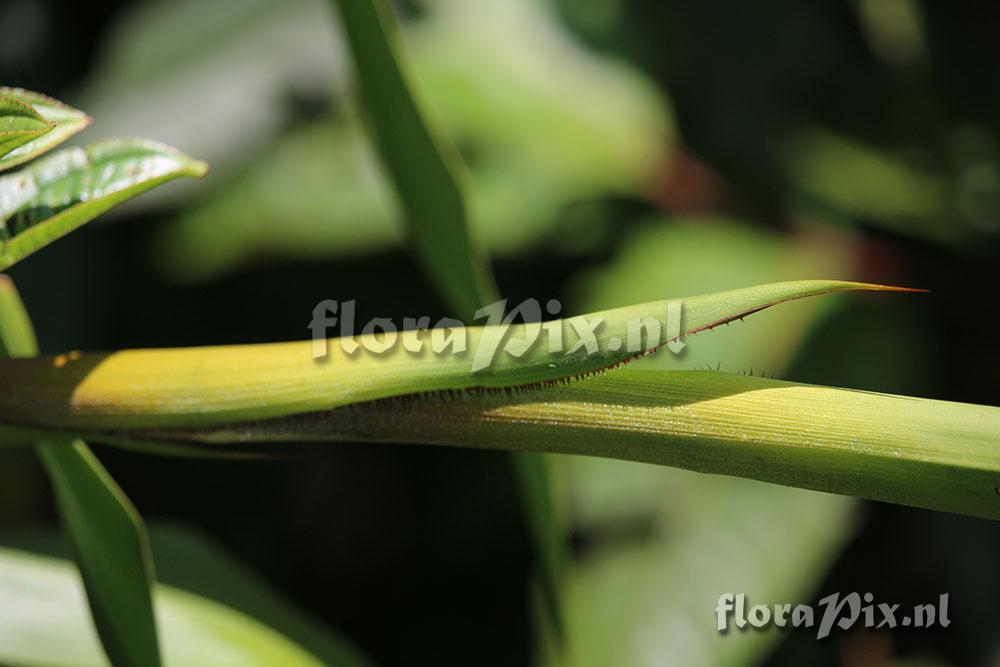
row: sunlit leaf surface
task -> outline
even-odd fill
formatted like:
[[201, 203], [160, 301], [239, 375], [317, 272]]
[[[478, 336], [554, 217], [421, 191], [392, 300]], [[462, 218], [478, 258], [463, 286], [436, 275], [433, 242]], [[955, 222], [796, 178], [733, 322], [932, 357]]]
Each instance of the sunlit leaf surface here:
[[[684, 335], [696, 333], [788, 301], [805, 297], [854, 290], [892, 291], [898, 288], [839, 281], [810, 280], [770, 284], [699, 296], [634, 305], [557, 320], [546, 325], [545, 330], [562, 332], [561, 352], [550, 352], [547, 336], [528, 337], [540, 324], [512, 324], [508, 330], [500, 326], [456, 327], [451, 331], [468, 346], [464, 351], [445, 346], [435, 354], [432, 333], [415, 329], [399, 333], [397, 343], [388, 347], [381, 334], [364, 334], [355, 340], [361, 347], [348, 353], [349, 340], [309, 341], [256, 345], [124, 351], [110, 354], [67, 354], [55, 356], [0, 361], [0, 423], [86, 431], [135, 428], [190, 427], [316, 411], [362, 401], [415, 392], [476, 387], [508, 387], [557, 380], [607, 368], [636, 357]], [[636, 325], [648, 319], [658, 323], [658, 336]], [[316, 348], [329, 355], [315, 360]], [[410, 350], [423, 340], [419, 354]]]
[[9, 96], [0, 94], [0, 166], [2, 161], [10, 152], [50, 131], [53, 125], [40, 116], [31, 105]]
[[207, 166], [171, 148], [150, 141], [138, 140], [108, 140], [84, 148], [71, 148], [40, 160], [17, 172], [0, 178], [0, 270], [5, 269], [119, 204], [167, 181], [183, 176], [200, 177], [206, 172]]
[[[14, 88], [0, 87], [0, 171], [22, 164], [50, 150], [85, 128], [91, 120], [83, 113], [51, 98], [34, 92]], [[20, 109], [20, 120], [14, 120], [10, 114], [16, 109]], [[30, 110], [29, 118], [24, 116], [25, 110]]]
[[[71, 562], [2, 547], [0, 555], [0, 662], [17, 667], [105, 667], [109, 665], [93, 632], [79, 578]], [[236, 610], [191, 593], [160, 584], [156, 591], [156, 613], [163, 639], [163, 663], [169, 667], [201, 667], [205, 665], [241, 667], [318, 667], [324, 663], [301, 647], [265, 625]]]

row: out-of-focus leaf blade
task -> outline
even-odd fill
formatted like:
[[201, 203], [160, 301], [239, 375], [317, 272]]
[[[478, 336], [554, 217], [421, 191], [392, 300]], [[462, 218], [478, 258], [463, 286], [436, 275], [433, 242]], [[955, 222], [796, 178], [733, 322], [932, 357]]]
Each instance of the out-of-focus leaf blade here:
[[[457, 144], [474, 147], [464, 190], [474, 237], [481, 238], [494, 256], [522, 253], [543, 244], [585, 239], [566, 230], [566, 206], [610, 194], [640, 197], [650, 187], [671, 143], [669, 107], [647, 79], [622, 62], [594, 53], [579, 43], [545, 7], [535, 2], [434, 1], [419, 21], [407, 25], [406, 44], [414, 80], [443, 131]], [[199, 204], [187, 208], [152, 247], [164, 272], [174, 280], [205, 281], [246, 264], [264, 260], [336, 258], [369, 254], [400, 244], [403, 230], [401, 209], [351, 106], [338, 104], [336, 114], [290, 130], [258, 153], [258, 157]], [[205, 136], [188, 135], [190, 124], [169, 131], [186, 94], [197, 101], [212, 97], [212, 108], [233, 106], [222, 131], [228, 134], [240, 123], [235, 113], [262, 112], [219, 98], [233, 96], [233, 91], [204, 90], [208, 85], [191, 72], [164, 92], [148, 79], [132, 97], [157, 109], [134, 109], [117, 94], [99, 95], [89, 104], [99, 111], [97, 124], [110, 117], [108, 128], [143, 126], [119, 115], [137, 116], [144, 124], [155, 113], [157, 133], [179, 146], [197, 145], [214, 166], [223, 158], [227, 161], [271, 134], [260, 127], [223, 151], [215, 144], [224, 142], [213, 119], [207, 119]], [[330, 77], [313, 74], [316, 57], [299, 51], [326, 43], [317, 21], [296, 11], [302, 0], [283, 0], [280, 18], [270, 15], [266, 25], [276, 31], [305, 35], [303, 42], [279, 47], [295, 55], [295, 69], [282, 75], [325, 82]], [[226, 56], [229, 68], [251, 57], [255, 79], [279, 66], [283, 58], [264, 59], [260, 42], [274, 46], [277, 38], [249, 29], [214, 35], [210, 71], [230, 71], [218, 62], [229, 49], [238, 50], [243, 60]], [[122, 39], [135, 42], [155, 41], [179, 50], [179, 42], [157, 34], [166, 22], [195, 22], [204, 12], [200, 5], [174, 1], [156, 5], [173, 16], [132, 22]], [[116, 83], [126, 80], [124, 64], [139, 59], [144, 49], [137, 46], [116, 58], [122, 65], [103, 74]], [[245, 27], [247, 2], [238, 1], [227, 15]], [[262, 91], [242, 94], [237, 99], [275, 97]], [[235, 85], [247, 85], [246, 71], [241, 69]], [[516, 43], [508, 39], [511, 33], [526, 36]]]
[[370, 665], [370, 659], [343, 634], [320, 623], [223, 547], [205, 535], [182, 525], [151, 523], [149, 532], [159, 579], [164, 585], [182, 589], [243, 613], [288, 638], [326, 664], [340, 667]]
[[[581, 534], [602, 543], [588, 549], [574, 567], [566, 585], [568, 643], [562, 665], [597, 667], [611, 664], [638, 667], [750, 667], [758, 664], [786, 637], [780, 632], [718, 632], [714, 623], [703, 621], [722, 592], [744, 592], [749, 600], [809, 600], [851, 532], [856, 505], [847, 498], [769, 484], [627, 462], [570, 457], [571, 470], [579, 464], [599, 468], [604, 475], [623, 474], [622, 488], [646, 475], [656, 481], [657, 501], [649, 524], [639, 524], [650, 531], [648, 539], [637, 538], [635, 518], [629, 517], [619, 523], [595, 526]], [[611, 541], [617, 526], [621, 540]]]
[[[315, 100], [344, 95], [347, 59], [326, 0], [216, 0], [207, 4], [201, 0], [148, 0], [129, 4], [116, 13], [106, 35], [97, 46], [93, 67], [75, 98], [95, 116], [94, 131], [100, 136], [142, 136], [154, 128], [158, 139], [172, 146], [197, 147], [198, 155], [222, 175], [246, 166], [246, 161], [289, 125], [296, 115], [295, 105], [288, 103], [290, 98]], [[149, 207], [166, 202], [186, 201], [191, 192], [203, 192], [212, 185], [192, 182], [143, 198], [140, 206]], [[191, 113], [195, 107], [207, 113]]]
[[[83, 113], [49, 97], [23, 89], [0, 87], [0, 171], [22, 164], [50, 150], [85, 128], [91, 120]], [[31, 113], [24, 117], [26, 110]]]
[[428, 126], [411, 91], [398, 51], [396, 28], [389, 5], [383, 0], [360, 2], [337, 0], [338, 6], [359, 73], [358, 84], [381, 157], [393, 180], [405, 213], [409, 235], [425, 269], [442, 295], [461, 318], [468, 322], [482, 305], [496, 301], [492, 274], [484, 256], [470, 235], [466, 205], [455, 176], [458, 153]]
[[55, 488], [59, 509], [66, 528], [72, 538], [94, 621], [108, 656], [114, 665], [160, 665], [160, 655], [150, 590], [155, 578], [145, 527], [138, 512], [84, 442], [75, 441], [42, 441], [37, 449]]
[[909, 234], [939, 242], [955, 242], [970, 237], [974, 231], [966, 224], [941, 224], [957, 214], [953, 200], [956, 185], [948, 181], [942, 173], [926, 172], [889, 153], [819, 128], [804, 128], [794, 133], [781, 147], [781, 158], [790, 182], [800, 191], [799, 199], [805, 199], [807, 213], [813, 213], [820, 203], [819, 214], [826, 218], [834, 217], [825, 208], [887, 228], [895, 232]]
[[[60, 513], [73, 542], [77, 560], [87, 592], [93, 618], [107, 654], [115, 665], [159, 665], [160, 657], [150, 589], [155, 578], [144, 525], [141, 518], [131, 503], [83, 441], [60, 439], [38, 442], [37, 450], [55, 488]], [[37, 355], [37, 343], [31, 322], [13, 283], [4, 276], [0, 276], [0, 347], [5, 356], [24, 357]]]
[[0, 358], [33, 356], [38, 353], [35, 333], [29, 317], [13, 282], [8, 276], [0, 274]]
[[[359, 348], [351, 354], [344, 350], [350, 339], [319, 341], [328, 357], [314, 360], [315, 341], [268, 344], [123, 351], [109, 354], [76, 353], [27, 359], [0, 360], [0, 424], [85, 432], [147, 428], [187, 428], [250, 419], [259, 419], [327, 409], [357, 402], [422, 391], [476, 387], [508, 387], [552, 381], [607, 368], [659, 347], [667, 339], [672, 320], [667, 316], [678, 304], [682, 316], [676, 337], [697, 333], [777, 304], [805, 297], [854, 290], [897, 291], [901, 288], [840, 281], [808, 280], [763, 285], [681, 299], [652, 302], [556, 320], [547, 326], [563, 330], [562, 352], [551, 352], [541, 334], [526, 349], [508, 348], [503, 341], [527, 341], [530, 325], [458, 327], [448, 330], [468, 345], [464, 352], [449, 347], [432, 354], [433, 337], [425, 330], [400, 331], [396, 345], [378, 354]], [[636, 341], [635, 324], [647, 318], [660, 322], [660, 338], [648, 335]], [[361, 335], [353, 341], [371, 349], [384, 347], [381, 334]], [[473, 372], [477, 357], [491, 353], [492, 362]], [[597, 324], [590, 351], [579, 331], [588, 332]], [[423, 342], [420, 354], [406, 349]]]
[[[0, 555], [0, 663], [19, 667], [106, 667], [109, 663], [102, 653], [87, 618], [85, 601], [76, 574], [68, 561], [1, 547]], [[324, 663], [297, 644], [265, 625], [236, 610], [191, 593], [160, 584], [156, 589], [156, 616], [162, 630], [165, 664], [169, 667], [200, 667], [207, 665], [242, 667], [318, 667]], [[117, 663], [131, 666], [151, 664], [140, 662]]]
[[109, 140], [83, 148], [71, 148], [36, 162], [21, 171], [0, 178], [0, 270], [6, 269], [20, 260], [88, 222], [107, 210], [160, 184], [182, 176], [201, 177], [207, 170], [207, 166], [171, 148], [146, 140]]

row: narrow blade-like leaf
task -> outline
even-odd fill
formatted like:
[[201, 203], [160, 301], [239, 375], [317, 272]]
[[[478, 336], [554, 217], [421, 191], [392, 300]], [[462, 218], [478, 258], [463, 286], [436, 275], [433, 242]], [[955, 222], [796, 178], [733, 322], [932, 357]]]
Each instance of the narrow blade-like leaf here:
[[[0, 362], [0, 390], [10, 377], [19, 391], [0, 391], [0, 424], [24, 428], [87, 431], [115, 441], [205, 443], [217, 446], [269, 441], [353, 440], [428, 443], [593, 455], [681, 467], [985, 517], [1000, 518], [1000, 409], [996, 408], [700, 372], [620, 371], [577, 382], [545, 383], [555, 377], [584, 374], [595, 367], [591, 355], [571, 355], [561, 363], [546, 352], [499, 360], [484, 377], [477, 377], [452, 359], [357, 360], [357, 376], [345, 358], [312, 374], [301, 366], [302, 344], [167, 351], [137, 351], [108, 356], [81, 356]], [[892, 289], [832, 281], [804, 281], [774, 284], [686, 299], [684, 333], [690, 334], [793, 298], [849, 289]], [[597, 313], [608, 326], [597, 338], [605, 344], [635, 317], [656, 317], [667, 301]], [[425, 391], [518, 385], [528, 378], [531, 385], [520, 390]], [[469, 340], [481, 341], [492, 329], [469, 328]], [[237, 414], [252, 415], [247, 422], [231, 423]], [[264, 417], [275, 408], [286, 416]]]
[[171, 148], [145, 140], [109, 140], [92, 145], [85, 149], [71, 148], [39, 161], [16, 173], [0, 177], [0, 270], [4, 270], [29, 255], [83, 225], [102, 213], [160, 184], [182, 176], [201, 177], [207, 170], [207, 166]]
[[[519, 355], [503, 342], [525, 341], [540, 324], [454, 328], [449, 332], [467, 344], [463, 353], [447, 348], [434, 353], [432, 334], [417, 329], [399, 333], [396, 345], [379, 354], [365, 350], [383, 346], [382, 336], [374, 334], [353, 339], [360, 347], [351, 354], [344, 350], [351, 339], [333, 339], [320, 346], [330, 356], [314, 360], [315, 343], [308, 341], [272, 344], [127, 351], [105, 354], [75, 352], [58, 356], [0, 361], [0, 424], [46, 428], [82, 434], [115, 430], [202, 426], [322, 410], [373, 399], [416, 392], [477, 387], [507, 387], [543, 383], [612, 367], [672, 341], [668, 339], [673, 323], [678, 325], [676, 338], [702, 331], [792, 299], [850, 290], [894, 290], [898, 288], [839, 281], [812, 280], [777, 283], [670, 301], [658, 301], [547, 322], [545, 329], [563, 332], [562, 352], [550, 352], [545, 336], [540, 335]], [[636, 342], [636, 322], [659, 321], [661, 337], [646, 336]], [[492, 362], [474, 371], [475, 363], [493, 350]], [[591, 346], [584, 345], [587, 334], [595, 324]], [[407, 350], [422, 343], [419, 354]], [[679, 324], [669, 314], [681, 312]]]
[[455, 177], [458, 166], [457, 152], [429, 127], [412, 93], [398, 43], [395, 23], [388, 3], [383, 0], [336, 0], [359, 74], [358, 82], [367, 114], [381, 157], [391, 176], [403, 207], [410, 237], [426, 271], [448, 303], [464, 321], [470, 322], [480, 306], [496, 301], [493, 277], [485, 258], [470, 236], [465, 202]]
[[625, 369], [582, 380], [513, 392], [503, 391], [436, 392], [383, 399], [323, 412], [174, 434], [191, 442], [230, 443], [293, 441], [336, 441], [440, 444], [519, 451], [542, 451], [616, 458], [749, 478], [810, 489], [996, 519], [1000, 519], [1000, 408], [817, 386], [704, 371], [648, 371]]
[[[53, 439], [38, 443], [38, 452], [55, 488], [59, 510], [72, 541], [89, 600], [94, 621], [108, 656], [114, 665], [160, 665], [160, 658], [150, 590], [154, 577], [147, 536], [141, 519], [131, 503], [83, 441], [78, 440]], [[35, 335], [26, 311], [11, 281], [5, 275], [0, 278], [0, 352], [15, 357], [35, 355], [38, 351]]]
[[[0, 118], [12, 113], [16, 107], [23, 113], [25, 109], [30, 110], [33, 120], [7, 121], [14, 124], [5, 128], [4, 120], [0, 120], [0, 171], [25, 163], [52, 149], [88, 126], [90, 118], [84, 113], [46, 96], [23, 89], [0, 87]], [[18, 126], [38, 128], [39, 121], [45, 128], [37, 133], [7, 135], [8, 131], [19, 132]]]

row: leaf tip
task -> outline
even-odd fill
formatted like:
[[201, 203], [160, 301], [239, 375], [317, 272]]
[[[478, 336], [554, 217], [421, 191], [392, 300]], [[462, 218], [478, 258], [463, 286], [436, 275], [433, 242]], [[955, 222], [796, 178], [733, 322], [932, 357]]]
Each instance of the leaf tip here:
[[205, 161], [197, 160], [192, 158], [190, 162], [189, 171], [190, 176], [197, 178], [201, 178], [208, 174], [211, 169], [209, 164]]
[[873, 291], [883, 291], [907, 293], [930, 293], [930, 289], [921, 288], [898, 286], [875, 284], [868, 284], [866, 283], [864, 288]]

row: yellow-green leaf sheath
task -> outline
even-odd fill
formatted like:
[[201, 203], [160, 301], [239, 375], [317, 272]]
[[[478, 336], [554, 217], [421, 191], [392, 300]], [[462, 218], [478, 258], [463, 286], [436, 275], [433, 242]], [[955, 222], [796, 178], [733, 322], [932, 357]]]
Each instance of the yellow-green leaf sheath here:
[[[456, 332], [467, 335], [468, 347], [464, 354], [432, 354], [428, 333], [411, 331], [399, 335], [409, 341], [426, 340], [421, 354], [410, 353], [401, 342], [380, 356], [361, 349], [350, 356], [341, 348], [342, 340], [328, 341], [329, 357], [319, 361], [312, 359], [313, 342], [152, 350], [133, 350], [107, 354], [75, 353], [31, 359], [0, 360], [0, 425], [33, 427], [83, 433], [163, 427], [196, 427], [316, 411], [389, 396], [442, 389], [515, 386], [556, 380], [613, 366], [663, 342], [644, 338], [638, 352], [628, 350], [629, 326], [641, 317], [660, 321], [663, 333], [671, 330], [667, 315], [671, 301], [660, 301], [549, 322], [533, 346], [519, 358], [499, 349], [491, 366], [472, 373], [476, 353], [498, 339], [500, 327], [470, 327]], [[680, 334], [691, 334], [792, 299], [848, 290], [891, 290], [898, 289], [850, 282], [816, 280], [777, 283], [682, 299]], [[550, 353], [544, 330], [553, 327], [563, 332], [563, 352]], [[596, 352], [590, 353], [577, 333], [597, 321], [603, 322], [594, 335]], [[510, 339], [521, 339], [531, 324], [510, 326]]]

